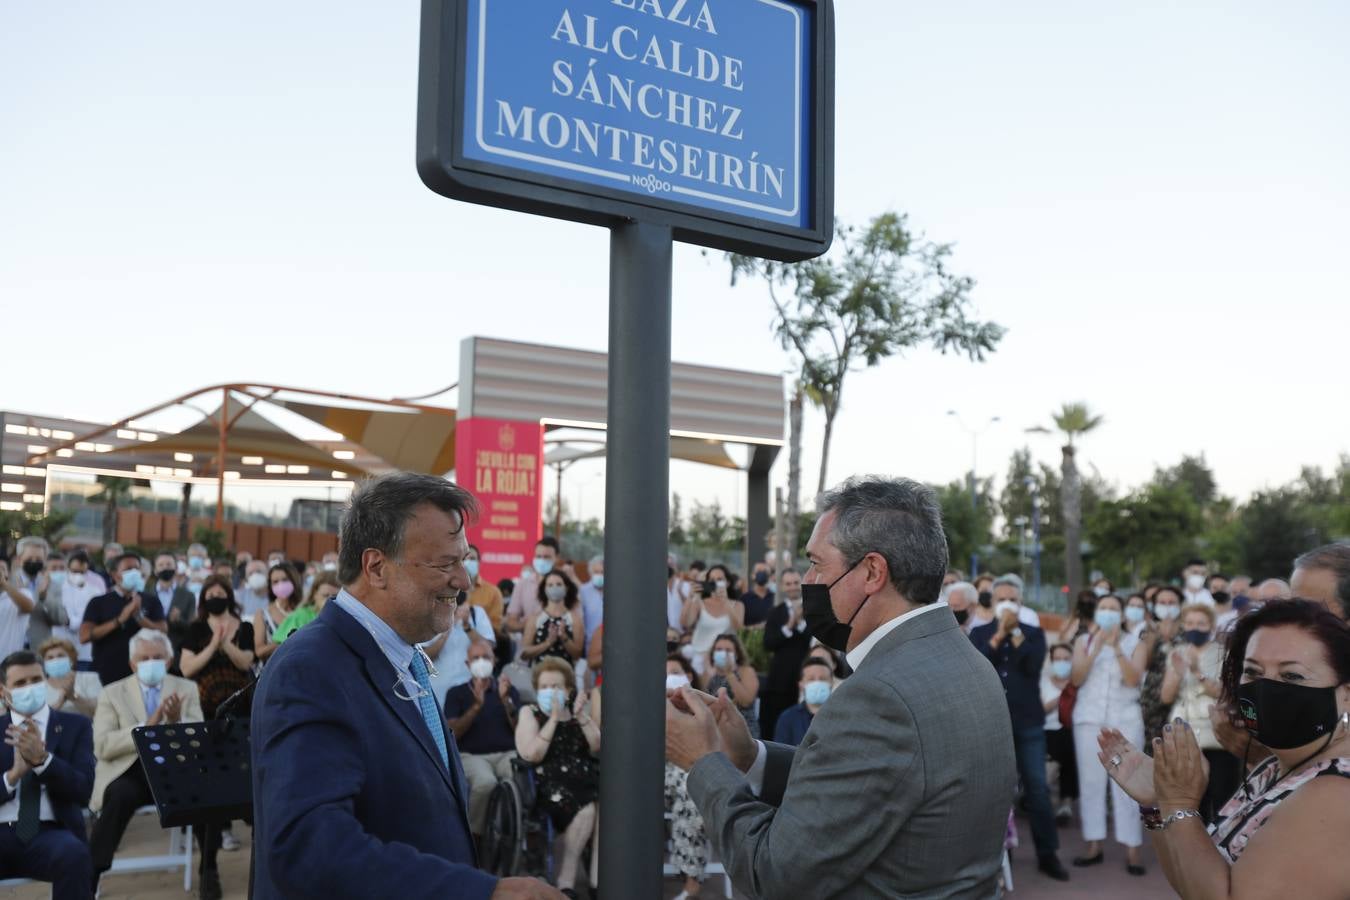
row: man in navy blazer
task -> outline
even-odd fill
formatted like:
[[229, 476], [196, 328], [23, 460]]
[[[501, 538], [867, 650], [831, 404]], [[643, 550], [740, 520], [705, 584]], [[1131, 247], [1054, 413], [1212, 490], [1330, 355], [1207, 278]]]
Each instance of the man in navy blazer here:
[[1046, 713], [1041, 702], [1040, 679], [1048, 648], [1043, 630], [1021, 621], [1021, 579], [1014, 575], [1004, 575], [995, 580], [993, 590], [995, 620], [971, 630], [969, 638], [995, 667], [1005, 691], [1013, 732], [1015, 756], [1022, 783], [1040, 872], [1056, 880], [1067, 881], [1070, 876], [1058, 858], [1058, 836], [1046, 778], [1046, 742], [1044, 728]]
[[92, 863], [82, 815], [92, 792], [95, 763], [90, 719], [48, 708], [46, 700], [46, 685], [41, 661], [30, 651], [16, 651], [0, 662], [0, 680], [9, 713], [0, 718], [6, 739], [0, 747], [0, 866], [0, 878], [21, 877], [53, 883], [53, 900], [86, 900], [92, 896]]
[[467, 810], [467, 787], [452, 734], [429, 686], [429, 662], [419, 646], [451, 628], [458, 597], [469, 588], [465, 519], [477, 511], [470, 493], [441, 478], [397, 471], [368, 481], [354, 491], [340, 531], [339, 579], [345, 587], [312, 624], [294, 633], [268, 661], [254, 698], [252, 721], [255, 875], [254, 900], [368, 898], [396, 895], [407, 900], [537, 898], [560, 900], [565, 896], [537, 879], [495, 877], [477, 869]]

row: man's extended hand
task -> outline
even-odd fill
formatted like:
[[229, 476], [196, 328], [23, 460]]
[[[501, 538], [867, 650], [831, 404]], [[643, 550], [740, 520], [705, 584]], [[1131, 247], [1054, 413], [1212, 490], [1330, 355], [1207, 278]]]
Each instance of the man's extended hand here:
[[22, 758], [28, 768], [35, 768], [45, 760], [47, 753], [42, 735], [31, 720], [27, 720], [20, 726], [11, 724], [7, 729], [5, 742], [14, 748], [17, 756]]
[[672, 698], [666, 701], [666, 749], [668, 761], [687, 772], [703, 757], [723, 749], [714, 713], [704, 699], [708, 695], [686, 688], [682, 688], [672, 696], [679, 696], [682, 701], [678, 709]]
[[520, 877], [512, 877], [499, 880], [490, 900], [566, 900], [566, 896], [545, 882], [534, 878]]
[[721, 749], [742, 772], [747, 772], [755, 761], [758, 751], [757, 743], [752, 736], [741, 712], [730, 696], [726, 688], [722, 688], [715, 697], [691, 688], [670, 692], [670, 699], [677, 709], [686, 713], [691, 712], [685, 695], [697, 697], [712, 711], [721, 741]]

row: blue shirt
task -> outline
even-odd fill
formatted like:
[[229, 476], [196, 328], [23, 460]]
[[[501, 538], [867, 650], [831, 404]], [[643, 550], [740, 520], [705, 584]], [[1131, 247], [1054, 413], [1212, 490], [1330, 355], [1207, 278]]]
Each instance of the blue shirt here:
[[804, 702], [797, 704], [782, 712], [776, 722], [773, 740], [779, 743], [795, 746], [799, 745], [807, 732], [813, 719], [813, 715]]
[[413, 646], [405, 641], [381, 618], [343, 588], [332, 601], [355, 618], [359, 624], [367, 630], [403, 681], [404, 690], [413, 696], [417, 695], [419, 688], [410, 671], [413, 656], [416, 651]]
[[593, 582], [588, 582], [580, 586], [579, 593], [582, 604], [584, 631], [584, 647], [589, 649], [589, 641], [594, 633], [603, 621], [603, 591], [593, 586]]
[[[456, 743], [462, 752], [472, 754], [488, 754], [515, 750], [515, 736], [511, 721], [499, 695], [499, 682], [495, 677], [484, 695], [483, 706], [470, 728]], [[474, 705], [474, 697], [471, 684], [466, 683], [450, 688], [444, 696], [444, 713], [447, 719], [457, 719]], [[520, 699], [517, 689], [513, 686], [507, 690], [513, 708], [519, 709]]]

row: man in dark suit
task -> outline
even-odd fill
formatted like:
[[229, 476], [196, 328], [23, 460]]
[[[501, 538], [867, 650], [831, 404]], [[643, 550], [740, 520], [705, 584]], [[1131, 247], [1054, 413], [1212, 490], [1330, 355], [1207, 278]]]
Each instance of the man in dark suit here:
[[765, 649], [772, 654], [761, 700], [760, 719], [761, 734], [767, 737], [775, 736], [776, 722], [783, 711], [796, 704], [799, 690], [798, 683], [802, 665], [810, 646], [810, 637], [801, 611], [801, 574], [790, 568], [782, 576], [783, 602], [772, 609], [765, 624], [763, 642]]
[[537, 898], [560, 900], [565, 896], [537, 879], [500, 879], [478, 870], [466, 803], [468, 789], [453, 736], [431, 690], [427, 657], [417, 646], [450, 629], [458, 598], [469, 588], [465, 518], [477, 511], [469, 492], [437, 477], [395, 471], [365, 483], [354, 492], [341, 526], [339, 578], [344, 587], [314, 622], [293, 634], [269, 660], [255, 695], [252, 720], [256, 900], [313, 898], [362, 900], [395, 894], [408, 900], [454, 897], [469, 900]]
[[152, 597], [157, 600], [166, 617], [168, 632], [174, 651], [174, 657], [177, 661], [187, 631], [196, 614], [196, 598], [190, 590], [182, 585], [176, 585], [177, 561], [173, 553], [159, 553], [154, 560], [153, 580], [143, 593], [143, 608], [149, 608], [148, 602]]
[[1003, 685], [1011, 720], [1017, 764], [1024, 790], [1025, 803], [1030, 816], [1039, 870], [1053, 879], [1067, 881], [1070, 877], [1058, 858], [1058, 837], [1046, 776], [1045, 711], [1041, 704], [1040, 683], [1047, 647], [1043, 629], [1020, 622], [1021, 600], [1021, 580], [1014, 576], [1004, 576], [995, 580], [993, 590], [995, 620], [971, 630], [970, 639], [994, 666]]
[[4, 701], [11, 712], [0, 719], [6, 738], [0, 749], [0, 766], [4, 771], [0, 802], [0, 878], [21, 877], [53, 883], [53, 900], [85, 900], [92, 896], [92, 865], [82, 812], [91, 797], [95, 763], [90, 719], [57, 711], [47, 707], [45, 678], [41, 661], [30, 651], [16, 651], [0, 662]]

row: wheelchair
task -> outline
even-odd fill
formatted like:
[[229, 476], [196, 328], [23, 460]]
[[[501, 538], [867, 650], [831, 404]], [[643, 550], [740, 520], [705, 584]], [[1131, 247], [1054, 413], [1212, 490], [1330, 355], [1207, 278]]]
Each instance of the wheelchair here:
[[498, 782], [489, 799], [487, 817], [480, 854], [480, 867], [500, 877], [527, 875], [547, 878], [552, 869], [553, 828], [548, 816], [536, 811], [536, 789], [532, 765], [516, 757], [512, 762], [513, 777]]

